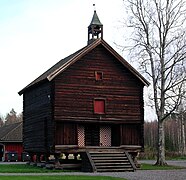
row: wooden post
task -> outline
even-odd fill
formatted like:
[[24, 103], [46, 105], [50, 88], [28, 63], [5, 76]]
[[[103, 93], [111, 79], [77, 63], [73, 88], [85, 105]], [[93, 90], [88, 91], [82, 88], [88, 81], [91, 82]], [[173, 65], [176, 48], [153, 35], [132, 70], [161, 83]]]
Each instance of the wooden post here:
[[67, 161], [68, 159], [69, 154], [67, 153], [65, 153], [66, 159]]
[[42, 154], [38, 153], [36, 155], [36, 163], [40, 163], [42, 161], [40, 159], [41, 155]]
[[60, 159], [60, 154], [56, 154], [54, 155], [55, 159], [55, 168], [59, 168], [60, 164], [59, 157]]
[[74, 160], [78, 160], [77, 159], [78, 154], [76, 153], [74, 153]]

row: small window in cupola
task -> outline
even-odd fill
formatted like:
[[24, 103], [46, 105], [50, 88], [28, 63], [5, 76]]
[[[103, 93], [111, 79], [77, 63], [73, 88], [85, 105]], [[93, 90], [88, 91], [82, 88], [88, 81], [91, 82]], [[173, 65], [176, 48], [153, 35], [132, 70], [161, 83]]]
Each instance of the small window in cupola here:
[[103, 72], [99, 71], [95, 71], [95, 77], [96, 81], [104, 80], [103, 79]]

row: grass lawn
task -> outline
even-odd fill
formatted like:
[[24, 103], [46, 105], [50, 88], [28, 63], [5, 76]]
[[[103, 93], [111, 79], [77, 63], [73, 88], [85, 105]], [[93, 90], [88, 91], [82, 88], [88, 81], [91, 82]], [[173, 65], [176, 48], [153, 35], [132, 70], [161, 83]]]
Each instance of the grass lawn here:
[[156, 165], [142, 163], [141, 166], [141, 170], [171, 170], [175, 169], [173, 170], [178, 169], [186, 169], [184, 167], [176, 166], [169, 166], [171, 165], [163, 166], [154, 166]]
[[0, 179], [3, 180], [11, 180], [9, 179], [18, 180], [123, 180], [125, 179], [111, 177], [95, 176], [1, 176]]
[[[63, 170], [50, 170], [34, 166], [32, 166], [24, 164], [0, 164], [0, 173], [46, 173], [61, 172], [69, 172], [71, 171]], [[183, 167], [173, 166], [167, 165], [169, 166], [155, 166], [151, 164], [147, 164], [143, 163], [141, 165], [141, 170], [167, 170], [180, 169], [184, 169]]]
[[[49, 170], [41, 168], [34, 166], [27, 165], [21, 164], [12, 164], [14, 165], [8, 164], [0, 164], [0, 173], [46, 173], [46, 175], [42, 176], [38, 175], [34, 176], [30, 175], [31, 176], [4, 176], [4, 175], [0, 177], [0, 180], [8, 180], [12, 179], [17, 180], [62, 180], [60, 179], [65, 180], [121, 180], [121, 178], [108, 177], [100, 176], [71, 176], [67, 175], [63, 176], [59, 175], [58, 176], [54, 175], [54, 176], [50, 174], [51, 175], [47, 175], [47, 173], [60, 172], [69, 172], [71, 171], [55, 170]], [[122, 180], [124, 180], [123, 178]]]
[[[15, 180], [61, 180], [59, 179], [66, 180], [120, 180], [121, 178], [108, 177], [100, 176], [89, 176], [65, 175], [57, 175], [59, 176], [53, 175], [47, 175], [47, 173], [58, 172], [66, 172], [62, 170], [49, 170], [33, 166], [22, 164], [12, 164], [14, 165], [8, 164], [0, 164], [0, 173], [46, 173], [46, 175], [42, 176], [38, 175], [40, 174], [34, 176], [32, 175], [24, 176], [26, 175], [20, 176], [4, 176], [4, 175], [0, 177], [0, 180], [8, 180], [13, 178]], [[170, 166], [162, 166], [164, 167], [159, 166], [155, 166], [151, 164], [145, 164], [143, 163], [141, 167], [141, 170], [167, 170], [179, 169], [183, 169], [182, 167]], [[140, 170], [136, 170], [139, 171], [141, 171]]]
[[0, 173], [47, 173], [51, 172], [49, 173], [56, 172], [68, 172], [70, 171], [58, 170], [50, 170], [42, 168], [36, 167], [37, 166], [32, 166], [24, 164], [0, 164]]
[[169, 160], [186, 160], [186, 156], [179, 156], [181, 157], [176, 157], [168, 159]]

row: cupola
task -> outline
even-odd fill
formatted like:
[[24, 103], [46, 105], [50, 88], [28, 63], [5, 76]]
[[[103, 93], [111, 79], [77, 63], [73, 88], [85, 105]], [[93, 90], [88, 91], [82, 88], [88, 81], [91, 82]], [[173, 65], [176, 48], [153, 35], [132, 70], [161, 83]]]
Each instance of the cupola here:
[[88, 44], [92, 43], [93, 41], [99, 38], [103, 38], [103, 25], [100, 21], [96, 12], [96, 10], [94, 10], [94, 12], [92, 20], [89, 26], [88, 27]]

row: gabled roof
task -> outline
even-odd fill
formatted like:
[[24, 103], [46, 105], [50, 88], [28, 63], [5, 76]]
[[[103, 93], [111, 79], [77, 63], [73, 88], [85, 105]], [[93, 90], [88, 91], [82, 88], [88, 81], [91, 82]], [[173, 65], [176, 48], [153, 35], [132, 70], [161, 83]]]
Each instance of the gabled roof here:
[[23, 126], [22, 122], [17, 122], [19, 123], [15, 123], [13, 124], [7, 125], [0, 127], [0, 142], [22, 142], [22, 124]]
[[39, 83], [44, 80], [52, 81], [56, 76], [65, 70], [71, 65], [77, 61], [89, 52], [95, 48], [99, 45], [103, 45], [114, 57], [120, 61], [123, 65], [124, 66], [129, 69], [129, 71], [135, 75], [144, 85], [148, 86], [150, 83], [135, 69], [122, 57], [107, 43], [102, 39], [100, 38], [101, 39], [96, 39], [95, 41], [81, 49], [67, 57], [61, 60], [48, 70], [32, 82], [20, 91], [19, 92], [18, 91], [19, 95], [23, 94], [25, 90], [38, 83]]

